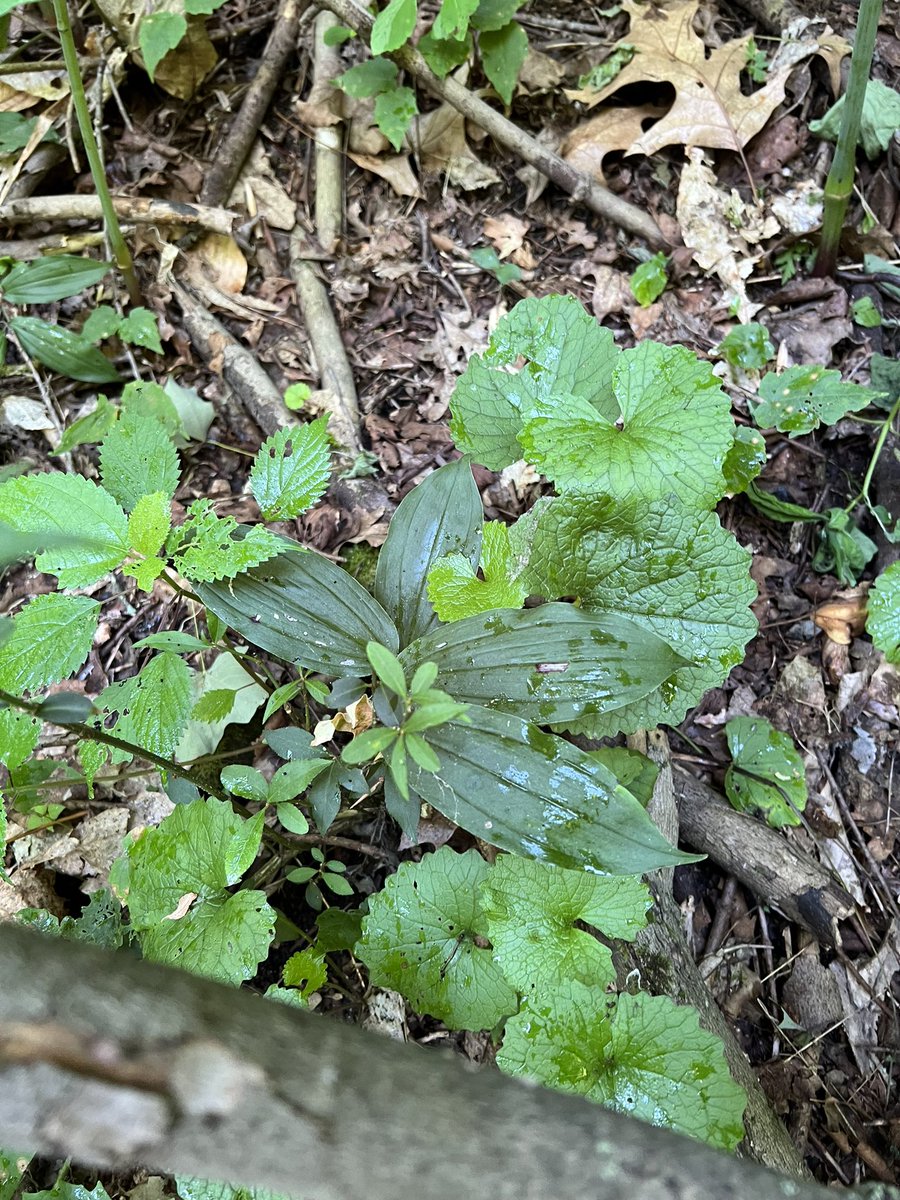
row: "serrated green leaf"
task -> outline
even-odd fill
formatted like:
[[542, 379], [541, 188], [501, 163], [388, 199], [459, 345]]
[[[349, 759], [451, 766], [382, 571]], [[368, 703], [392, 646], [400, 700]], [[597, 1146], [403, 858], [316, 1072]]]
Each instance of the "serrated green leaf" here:
[[250, 476], [250, 487], [266, 521], [294, 518], [304, 512], [319, 500], [326, 490], [330, 476], [330, 456], [327, 432], [328, 415], [302, 427], [287, 427], [279, 430], [263, 444], [254, 461]]
[[716, 353], [732, 366], [747, 370], [761, 370], [775, 355], [775, 349], [764, 326], [755, 322], [736, 325], [719, 344]]
[[90, 312], [82, 327], [82, 336], [92, 343], [96, 344], [105, 339], [113, 336], [118, 330], [121, 320], [119, 313], [112, 307], [108, 305], [100, 305]]
[[617, 977], [609, 948], [575, 924], [580, 921], [613, 938], [632, 940], [646, 923], [646, 914], [651, 904], [650, 892], [637, 876], [601, 877], [562, 869], [511, 855], [501, 855], [481, 884], [481, 903], [495, 957], [506, 979], [522, 994], [543, 994], [564, 979], [575, 979], [603, 991]]
[[431, 1014], [454, 1029], [489, 1029], [517, 1007], [517, 995], [504, 978], [490, 951], [481, 947], [476, 939], [484, 939], [489, 931], [478, 901], [478, 886], [492, 870], [473, 849], [459, 855], [444, 846], [436, 854], [426, 855], [419, 864], [403, 863], [387, 881], [383, 891], [369, 897], [369, 913], [363, 920], [362, 935], [355, 952], [369, 969], [371, 984], [400, 991], [417, 1011]]
[[170, 499], [175, 494], [180, 476], [178, 455], [169, 433], [163, 424], [152, 416], [143, 415], [133, 404], [125, 410], [103, 440], [100, 452], [101, 481], [105, 489], [118, 500], [127, 513], [133, 511], [141, 498], [152, 493], [162, 493]]
[[434, 32], [430, 29], [419, 41], [417, 47], [431, 69], [438, 77], [443, 78], [467, 60], [471, 54], [474, 45], [471, 32], [461, 39], [441, 39], [434, 36]]
[[446, 555], [460, 554], [474, 569], [479, 562], [483, 516], [482, 502], [469, 465], [465, 460], [457, 460], [435, 471], [405, 497], [392, 518], [387, 538], [379, 554], [374, 587], [375, 597], [395, 621], [404, 647], [436, 626], [437, 618], [426, 591], [428, 574], [436, 561]]
[[80, 587], [94, 583], [123, 560], [129, 549], [126, 516], [114, 499], [100, 487], [81, 476], [52, 473], [15, 478], [0, 485], [0, 520], [10, 526], [15, 532], [32, 536], [40, 543], [41, 535], [47, 535], [48, 548], [35, 556], [35, 564], [41, 571], [57, 575], [61, 587]]
[[471, 705], [464, 720], [440, 725], [429, 734], [429, 743], [441, 759], [441, 771], [436, 775], [411, 766], [408, 779], [414, 792], [467, 831], [500, 848], [566, 868], [625, 876], [689, 860], [664, 839], [635, 798], [603, 767], [574, 746], [514, 716]]
[[156, 68], [165, 56], [179, 45], [187, 33], [187, 21], [182, 14], [174, 12], [156, 11], [143, 16], [140, 22], [139, 33], [139, 44], [145, 67], [152, 82]]
[[433, 24], [431, 32], [436, 39], [447, 40], [459, 40], [464, 39], [468, 29], [469, 19], [478, 7], [480, 0], [442, 0], [441, 6]]
[[110, 1200], [107, 1192], [101, 1183], [97, 1183], [91, 1190], [80, 1184], [74, 1183], [59, 1177], [51, 1190], [29, 1193], [29, 1200]]
[[738, 426], [735, 430], [733, 443], [726, 456], [723, 466], [723, 475], [727, 494], [734, 495], [747, 491], [749, 485], [761, 472], [767, 461], [767, 452], [764, 438], [756, 431], [744, 426]]
[[482, 66], [487, 77], [506, 106], [510, 106], [517, 80], [528, 53], [528, 37], [521, 25], [515, 21], [511, 21], [500, 29], [481, 32], [479, 36], [479, 48]]
[[380, 55], [397, 49], [409, 40], [414, 30], [417, 15], [416, 8], [416, 0], [389, 0], [387, 6], [379, 12], [374, 22], [370, 39], [371, 51], [373, 55]]
[[401, 149], [405, 136], [418, 111], [415, 92], [411, 88], [404, 86], [395, 86], [380, 93], [376, 98], [373, 115], [377, 126], [398, 153]]
[[[250, 642], [284, 660], [334, 677], [369, 676], [370, 669], [365, 651], [368, 641], [375, 640], [396, 652], [399, 635], [385, 612], [366, 590], [348, 574], [322, 556], [298, 547], [283, 553], [260, 569], [240, 576], [231, 583], [198, 584], [195, 589], [204, 604]], [[287, 540], [279, 539], [278, 547], [282, 552]]]
[[[215, 1181], [209, 1181], [188, 1177], [176, 1176], [175, 1180], [179, 1197], [183, 1200], [288, 1200], [290, 1199], [263, 1188], [245, 1188]], [[274, 995], [276, 999], [284, 999], [279, 995], [275, 995], [276, 991], [286, 992], [290, 989], [277, 989], [273, 988], [267, 989], [266, 996]], [[289, 990], [299, 999], [299, 993], [294, 989]]]
[[277, 556], [283, 549], [283, 541], [274, 534], [258, 526], [239, 530], [234, 517], [219, 518], [214, 514], [210, 500], [200, 499], [193, 502], [187, 510], [187, 518], [179, 530], [180, 540], [173, 556], [174, 565], [179, 572], [194, 583], [204, 583], [233, 578]]
[[64, 432], [56, 448], [51, 452], [55, 457], [68, 452], [80, 445], [100, 442], [116, 420], [117, 410], [103, 395], [97, 398], [96, 408], [90, 413], [73, 422]]
[[629, 280], [630, 288], [639, 305], [646, 307], [653, 303], [664, 291], [668, 282], [667, 268], [670, 258], [663, 252], [658, 252], [646, 261], [640, 264], [632, 274]]
[[626, 708], [655, 690], [685, 663], [685, 658], [647, 628], [615, 613], [600, 614], [568, 604], [553, 604], [522, 610], [499, 610], [462, 619], [436, 630], [405, 649], [401, 660], [407, 670], [427, 660], [438, 663], [440, 685], [456, 700], [511, 712], [541, 724], [567, 724], [578, 719]]
[[850, 412], [857, 412], [871, 402], [871, 392], [861, 385], [841, 382], [840, 371], [826, 369], [820, 366], [794, 366], [779, 374], [769, 372], [761, 382], [759, 392], [762, 401], [753, 412], [754, 421], [761, 428], [775, 428], [794, 437], [812, 432], [822, 424], [833, 424]]
[[[236, 985], [252, 977], [266, 956], [274, 934], [275, 914], [261, 891], [240, 891], [232, 895], [224, 893], [192, 907], [183, 918], [160, 922], [151, 928], [138, 931], [142, 952], [146, 959], [174, 966], [224, 982]], [[190, 806], [182, 805], [173, 811], [180, 812]]]
[[90, 650], [101, 606], [90, 598], [52, 593], [36, 596], [15, 615], [12, 634], [0, 646], [0, 689], [16, 694], [37, 690], [67, 678], [82, 665]]
[[245, 765], [234, 765], [223, 768], [220, 775], [220, 782], [231, 794], [265, 804], [268, 798], [269, 785], [262, 773], [256, 769]]
[[263, 827], [263, 812], [248, 822], [235, 814], [228, 803], [210, 799], [177, 806], [156, 829], [148, 829], [129, 849], [130, 881], [128, 904], [132, 925], [138, 931], [144, 956], [234, 984], [251, 977], [266, 954], [274, 931], [274, 915], [261, 892], [242, 891], [230, 896], [225, 889], [237, 883], [257, 854]]
[[480, 0], [477, 8], [471, 19], [471, 25], [478, 30], [499, 30], [506, 26], [526, 0]]
[[526, 421], [520, 437], [525, 458], [555, 482], [559, 489], [592, 489], [623, 502], [636, 498], [651, 502], [672, 494], [696, 508], [711, 508], [724, 493], [723, 464], [733, 443], [735, 426], [730, 414], [730, 401], [709, 366], [684, 347], [668, 346], [648, 341], [622, 353], [613, 375], [613, 389], [621, 414], [611, 422], [585, 400], [558, 395], [536, 406], [539, 414]]
[[285, 986], [297, 988], [305, 998], [324, 985], [327, 979], [327, 970], [324, 959], [324, 953], [317, 948], [310, 947], [291, 956], [284, 965], [282, 975]]
[[395, 655], [385, 647], [376, 642], [368, 642], [366, 649], [367, 657], [379, 681], [396, 695], [403, 698], [407, 697], [407, 686], [403, 668]]
[[142, 495], [134, 506], [128, 521], [128, 534], [132, 548], [139, 553], [151, 557], [156, 555], [162, 547], [171, 528], [171, 495], [163, 491], [159, 491]]
[[[868, 159], [874, 160], [887, 149], [900, 124], [900, 93], [878, 80], [870, 79], [866, 86], [860, 123], [859, 137]], [[840, 133], [846, 96], [841, 96], [821, 119], [809, 121], [809, 128], [811, 132], [825, 139], [837, 142]]]
[[564, 981], [553, 992], [534, 996], [506, 1024], [498, 1065], [509, 1074], [526, 1076], [558, 1090], [578, 1093], [614, 1110], [704, 1140], [722, 1149], [733, 1150], [744, 1136], [742, 1116], [746, 1100], [743, 1090], [731, 1079], [720, 1040], [700, 1028], [696, 1009], [676, 1005], [667, 997], [621, 994], [616, 1001], [577, 981]]
[[162, 349], [156, 316], [148, 308], [138, 306], [132, 309], [121, 321], [118, 328], [118, 335], [123, 342], [150, 350], [158, 354], [162, 354]]
[[480, 565], [483, 579], [477, 578], [469, 560], [460, 554], [446, 556], [435, 562], [428, 574], [428, 597], [441, 621], [447, 622], [501, 608], [520, 608], [527, 597], [527, 591], [520, 578], [523, 565], [511, 550], [508, 527], [501, 522], [487, 522], [483, 528]]
[[[0, 763], [10, 771], [14, 770], [28, 758], [37, 746], [41, 729], [41, 722], [29, 713], [8, 707], [0, 711]], [[0, 649], [0, 673], [3, 669], [3, 653]], [[2, 851], [0, 851], [0, 865], [2, 865]], [[0, 813], [4, 807], [0, 800]], [[0, 838], [0, 849], [4, 844]]]
[[235, 689], [213, 689], [203, 693], [195, 704], [191, 712], [192, 719], [207, 723], [220, 721], [227, 718], [233, 710], [236, 694]]
[[149, 557], [137, 562], [125, 564], [122, 569], [123, 575], [134, 578], [139, 589], [147, 593], [152, 592], [154, 584], [166, 568], [166, 561], [159, 557]]
[[6, 301], [12, 304], [44, 304], [70, 297], [102, 280], [112, 267], [113, 263], [96, 261], [85, 257], [69, 255], [45, 256], [35, 261], [17, 263], [0, 281], [0, 291]]
[[117, 719], [111, 731], [118, 737], [166, 758], [172, 758], [187, 723], [193, 704], [191, 672], [181, 658], [169, 652], [163, 652], [155, 657], [135, 676], [108, 686], [96, 700], [96, 707], [111, 715], [116, 713]]
[[756, 586], [748, 575], [749, 556], [730, 533], [723, 530], [715, 513], [699, 514], [672, 500], [648, 506], [639, 516], [632, 510], [588, 495], [571, 494], [554, 499], [538, 512], [533, 524], [527, 583], [533, 593], [547, 597], [576, 596], [586, 611], [615, 613], [653, 632], [686, 660], [655, 692], [612, 712], [574, 723], [571, 728], [598, 737], [663, 723], [678, 725], [691, 705], [696, 704], [710, 688], [721, 684], [732, 668], [742, 661], [744, 647], [756, 631], [756, 621], [748, 607], [756, 598]]
[[890, 663], [900, 663], [900, 563], [894, 563], [877, 578], [868, 596], [868, 615], [866, 628], [876, 647], [884, 653]]
[[629, 790], [645, 809], [649, 804], [659, 772], [659, 767], [645, 755], [624, 747], [608, 746], [588, 751], [589, 756], [607, 767], [620, 784]]
[[335, 84], [348, 95], [358, 99], [375, 96], [395, 86], [398, 75], [398, 69], [394, 63], [384, 57], [375, 57], [351, 68], [336, 79]]
[[803, 761], [790, 737], [774, 728], [766, 719], [759, 717], [736, 717], [727, 723], [725, 729], [732, 761], [725, 778], [725, 789], [732, 806], [742, 812], [757, 810], [763, 812], [769, 825], [775, 828], [798, 825], [807, 800], [807, 788]]
[[[93, 894], [78, 918], [64, 917], [61, 921], [45, 910], [31, 909], [22, 910], [15, 915], [18, 922], [45, 934], [99, 946], [111, 950], [120, 949], [127, 937], [123, 922], [121, 905], [108, 889], [102, 888]], [[53, 1190], [44, 1195], [69, 1195], [75, 1193], [84, 1197], [97, 1194], [106, 1195], [100, 1184], [93, 1192], [66, 1184], [66, 1189], [60, 1194], [58, 1181]]]
[[85, 338], [38, 318], [18, 316], [10, 319], [9, 325], [27, 353], [43, 365], [58, 373], [79, 381], [97, 383], [117, 382], [119, 378], [118, 372], [109, 360]]
[[[611, 332], [600, 326], [575, 297], [551, 296], [519, 302], [497, 325], [485, 354], [471, 357], [466, 372], [458, 380], [451, 403], [451, 433], [458, 448], [492, 470], [500, 470], [523, 457], [517, 436], [538, 400], [561, 394], [588, 400], [603, 415], [613, 423], [620, 414], [612, 390], [612, 375], [619, 356]], [[523, 356], [526, 365], [516, 373], [506, 371]]]

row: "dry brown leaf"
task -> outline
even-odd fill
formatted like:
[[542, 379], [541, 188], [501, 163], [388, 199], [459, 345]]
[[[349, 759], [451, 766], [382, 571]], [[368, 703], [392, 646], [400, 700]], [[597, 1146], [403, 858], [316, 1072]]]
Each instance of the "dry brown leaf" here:
[[738, 150], [762, 129], [776, 107], [784, 100], [786, 80], [797, 61], [819, 51], [815, 39], [791, 46], [791, 53], [770, 64], [765, 85], [747, 96], [741, 90], [740, 77], [747, 64], [747, 49], [752, 35], [730, 41], [708, 52], [692, 26], [700, 0], [687, 0], [662, 9], [657, 4], [640, 6], [633, 0], [624, 0], [623, 7], [631, 19], [630, 29], [621, 41], [637, 50], [633, 58], [609, 85], [587, 98], [580, 92], [576, 97], [594, 107], [627, 85], [637, 83], [674, 86], [676, 97], [666, 116], [632, 143], [627, 152], [651, 155], [668, 144]]
[[525, 237], [530, 227], [530, 223], [508, 213], [498, 217], [486, 217], [483, 228], [485, 236], [493, 243], [499, 258], [504, 259], [521, 249], [525, 243]]
[[747, 295], [745, 282], [762, 252], [751, 249], [751, 245], [778, 232], [778, 226], [772, 217], [766, 218], [753, 206], [745, 203], [736, 192], [726, 192], [719, 187], [712, 171], [704, 164], [703, 150], [691, 149], [680, 179], [676, 210], [685, 245], [691, 249], [694, 259], [703, 270], [714, 272], [736, 300], [738, 320], [748, 322], [760, 306], [751, 304]]
[[219, 289], [228, 294], [236, 295], [241, 293], [246, 282], [248, 270], [247, 261], [234, 238], [208, 232], [192, 250], [188, 252], [188, 257], [197, 254], [203, 262], [209, 278]]
[[824, 631], [829, 639], [839, 645], [850, 645], [853, 637], [860, 635], [865, 627], [867, 612], [866, 598], [868, 587], [863, 586], [836, 593], [836, 598], [819, 607], [814, 614], [814, 623]]
[[549, 90], [558, 86], [565, 74], [565, 70], [555, 58], [531, 47], [519, 72], [518, 84], [532, 92]]
[[660, 119], [665, 112], [665, 108], [648, 104], [637, 107], [608, 107], [571, 131], [565, 139], [560, 149], [562, 155], [572, 166], [604, 183], [602, 161], [610, 152], [627, 150], [643, 135], [644, 121]]
[[445, 175], [450, 183], [465, 190], [474, 190], [499, 182], [499, 177], [493, 169], [479, 160], [468, 145], [465, 128], [465, 118], [454, 108], [446, 102], [419, 120], [417, 147], [420, 153], [423, 170], [434, 174]]
[[362, 154], [350, 153], [349, 157], [359, 167], [386, 180], [397, 195], [403, 197], [420, 198], [422, 194], [407, 155], [379, 157]]

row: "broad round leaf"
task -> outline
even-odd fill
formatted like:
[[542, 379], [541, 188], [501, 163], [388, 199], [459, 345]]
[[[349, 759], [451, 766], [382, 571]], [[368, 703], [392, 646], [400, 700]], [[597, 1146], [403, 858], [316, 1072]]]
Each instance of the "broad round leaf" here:
[[517, 1007], [517, 994], [504, 978], [490, 950], [480, 945], [488, 931], [478, 900], [478, 887], [492, 869], [474, 849], [460, 855], [445, 847], [416, 864], [404, 863], [386, 882], [384, 890], [369, 897], [369, 913], [363, 920], [362, 935], [355, 952], [369, 969], [371, 984], [400, 991], [417, 1011], [432, 1014], [452, 1028], [476, 1030], [489, 1029]]

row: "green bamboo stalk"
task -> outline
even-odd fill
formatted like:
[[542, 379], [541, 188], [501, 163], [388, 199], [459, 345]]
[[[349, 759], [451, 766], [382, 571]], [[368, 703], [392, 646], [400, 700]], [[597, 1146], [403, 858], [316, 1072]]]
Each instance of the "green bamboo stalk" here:
[[67, 0], [53, 0], [53, 10], [64, 59], [80, 134], [104, 217], [107, 237], [118, 268], [123, 275], [132, 304], [141, 304], [142, 298], [130, 251], [123, 237], [107, 182], [104, 167], [95, 137], [67, 7]]
[[831, 168], [826, 182], [823, 227], [813, 273], [814, 277], [832, 276], [836, 266], [845, 213], [852, 191], [855, 172], [855, 159], [861, 118], [882, 4], [882, 0], [861, 0], [859, 15], [842, 115], [841, 126]]

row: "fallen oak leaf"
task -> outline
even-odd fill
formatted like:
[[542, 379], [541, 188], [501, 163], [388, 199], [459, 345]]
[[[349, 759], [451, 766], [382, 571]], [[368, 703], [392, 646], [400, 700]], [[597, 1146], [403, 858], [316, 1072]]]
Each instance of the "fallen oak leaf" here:
[[615, 151], [626, 151], [643, 135], [646, 122], [659, 120], [665, 115], [666, 107], [647, 104], [636, 107], [607, 107], [585, 122], [577, 126], [567, 135], [560, 148], [561, 156], [577, 169], [591, 175], [601, 183], [605, 183], [602, 166], [605, 156]]
[[[582, 90], [574, 96], [594, 107], [630, 83], [674, 86], [675, 99], [667, 114], [632, 143], [627, 152], [649, 155], [668, 145], [702, 146], [708, 148], [739, 150], [764, 127], [775, 108], [784, 100], [786, 79], [797, 62], [819, 51], [819, 44], [815, 39], [783, 47], [785, 51], [770, 64], [765, 85], [746, 96], [741, 89], [741, 75], [747, 65], [751, 34], [728, 42], [709, 53], [692, 26], [700, 0], [687, 0], [664, 10], [654, 6], [639, 7], [633, 0], [625, 0], [622, 6], [631, 18], [631, 27], [620, 43], [635, 47], [634, 57], [611, 82], [587, 100]], [[833, 55], [836, 51], [829, 42], [828, 51]]]

